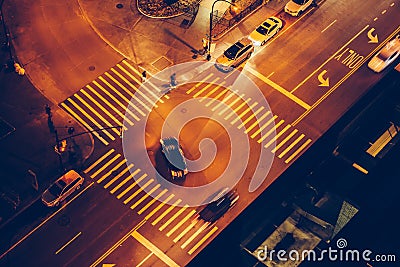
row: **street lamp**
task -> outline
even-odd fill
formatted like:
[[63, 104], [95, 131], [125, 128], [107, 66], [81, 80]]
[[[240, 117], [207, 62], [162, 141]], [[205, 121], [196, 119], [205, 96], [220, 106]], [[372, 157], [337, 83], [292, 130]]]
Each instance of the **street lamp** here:
[[210, 16], [209, 34], [208, 50], [207, 58], [208, 62], [211, 58], [210, 49], [211, 51], [212, 34], [212, 30], [213, 12], [215, 3], [222, 1], [226, 2], [233, 6], [236, 6], [233, 3], [233, 1], [231, 2], [227, 0], [217, 0], [213, 2], [211, 11]]

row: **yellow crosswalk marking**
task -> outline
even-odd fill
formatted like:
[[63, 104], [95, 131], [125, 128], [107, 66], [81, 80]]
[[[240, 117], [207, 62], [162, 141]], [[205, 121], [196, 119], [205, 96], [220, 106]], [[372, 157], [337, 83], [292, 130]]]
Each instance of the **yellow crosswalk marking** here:
[[163, 201], [154, 209], [144, 218], [147, 220], [148, 220], [158, 211], [167, 203], [175, 196], [174, 194], [170, 194], [165, 200], [166, 201]]
[[302, 146], [301, 146], [289, 157], [285, 160], [286, 165], [288, 163], [300, 153], [300, 152], [313, 140], [309, 139], [307, 141], [302, 144]]
[[[256, 141], [259, 143], [260, 143], [265, 139], [271, 134], [281, 125], [284, 123], [284, 120], [280, 120], [276, 125], [275, 123], [275, 127], [273, 127], [258, 140]], [[275, 120], [275, 115], [273, 119]]]
[[[255, 138], [259, 133], [273, 122], [275, 121], [275, 119], [279, 116], [275, 115], [272, 117], [264, 124], [255, 132], [251, 135], [251, 138]], [[269, 135], [265, 135], [259, 139], [258, 142], [259, 143], [260, 143]], [[274, 129], [273, 127], [272, 129]], [[276, 126], [275, 127], [276, 129]]]
[[129, 169], [133, 168], [134, 164], [130, 164], [130, 165], [126, 167], [117, 175], [105, 185], [104, 186], [105, 190], [106, 189], [111, 185], [117, 180], [125, 174]]
[[[186, 235], [188, 231], [189, 233], [189, 230], [193, 228], [194, 226], [198, 221], [196, 220], [192, 220], [191, 224], [184, 229], [173, 241], [176, 243], [177, 242], [185, 235]], [[195, 213], [191, 214], [192, 215]]]
[[283, 139], [272, 151], [274, 153], [286, 143], [291, 137], [295, 135], [298, 131], [299, 130], [295, 129], [287, 136], [285, 136], [287, 137]]
[[203, 102], [205, 100], [214, 93], [221, 87], [222, 87], [222, 84], [219, 84], [206, 94], [205, 96], [200, 98], [199, 102]]
[[[245, 134], [249, 133], [255, 126], [261, 124], [261, 121], [271, 113], [270, 111], [266, 111], [263, 115], [259, 116], [261, 117], [259, 118], [250, 126], [244, 131]], [[252, 138], [254, 138], [253, 135]]]
[[113, 168], [108, 172], [102, 176], [102, 177], [97, 180], [97, 183], [101, 183], [104, 180], [110, 175], [124, 164], [126, 163], [126, 159], [124, 159], [120, 162]]
[[94, 173], [90, 176], [93, 178], [94, 178], [105, 169], [121, 156], [121, 154], [118, 154], [116, 155], [106, 163]]
[[231, 125], [233, 125], [235, 123], [250, 111], [256, 106], [258, 105], [258, 102], [254, 102], [252, 105], [245, 110], [238, 116], [232, 121], [231, 120]]
[[227, 87], [226, 89], [225, 89], [221, 92], [215, 97], [210, 100], [206, 105], [207, 107], [209, 106], [217, 100], [229, 90]]
[[[214, 79], [205, 86], [200, 90], [193, 95], [193, 98], [195, 98], [199, 96], [201, 94], [206, 90], [212, 86], [213, 85], [215, 85], [215, 82], [219, 79], [218, 77]], [[222, 87], [222, 84], [221, 85]]]
[[[227, 111], [227, 110], [232, 108], [234, 104], [235, 105], [240, 99], [241, 101], [244, 96], [244, 94], [239, 95], [241, 96], [236, 97], [234, 101], [233, 101], [227, 105], [226, 106], [226, 107], [219, 112], [218, 115], [221, 115]], [[237, 91], [234, 92], [237, 93]]]
[[161, 186], [162, 185], [158, 184], [157, 185], [152, 188], [152, 189], [147, 192], [146, 193], [145, 195], [133, 204], [130, 208], [133, 209], [139, 205], [141, 203], [149, 196]]
[[224, 119], [227, 120], [234, 114], [238, 111], [244, 106], [251, 101], [251, 98], [248, 98], [237, 107], [233, 110], [226, 116], [225, 115]]
[[267, 148], [268, 147], [276, 140], [291, 127], [291, 125], [287, 125], [286, 127], [285, 125], [285, 128], [281, 130], [278, 134], [276, 134], [274, 138], [271, 139], [268, 143], [264, 145], [264, 148]]
[[[139, 193], [149, 186], [150, 184], [154, 182], [154, 179], [151, 179], [147, 181], [144, 185], [140, 186], [138, 190], [137, 190], [131, 195], [126, 199], [122, 202], [125, 204], [126, 204], [139, 194]], [[145, 174], [141, 176], [143, 177], [143, 178], [147, 176], [147, 174]], [[141, 178], [140, 176], [139, 180]]]
[[184, 249], [185, 249], [188, 244], [189, 244], [209, 225], [205, 223], [206, 224], [204, 224], [191, 236], [182, 244], [181, 248]]
[[215, 74], [211, 73], [207, 75], [203, 80], [203, 81], [197, 83], [197, 84], [187, 91], [186, 90], [186, 94], [190, 94], [192, 92], [198, 87], [202, 84], [206, 82], [206, 80], [213, 76]]
[[216, 226], [214, 226], [201, 240], [188, 251], [188, 254], [191, 255], [208, 239], [212, 234], [218, 230], [218, 227]]
[[[185, 217], [172, 228], [166, 235], [169, 237], [180, 227], [192, 216], [197, 212], [194, 210], [192, 210], [192, 211], [188, 213]], [[175, 239], [174, 242], [176, 243]]]
[[167, 192], [168, 192], [168, 189], [164, 189], [164, 190], [160, 192], [157, 196], [150, 201], [140, 210], [138, 212], [139, 215], [143, 213], [146, 210], [157, 200]]
[[301, 134], [297, 139], [288, 146], [285, 150], [281, 152], [282, 153], [278, 155], [278, 158], [281, 158], [296, 145], [305, 135], [303, 134]]
[[224, 104], [231, 98], [236, 95], [234, 92], [229, 92], [231, 93], [227, 93], [229, 94], [215, 106], [210, 110], [214, 111], [217, 110], [220, 106]]
[[186, 205], [182, 207], [172, 216], [171, 216], [169, 220], [162, 225], [159, 229], [161, 231], [163, 230], [174, 220], [185, 210], [188, 208], [188, 205]]
[[[110, 193], [113, 194], [120, 188], [130, 180], [134, 178], [133, 177], [141, 171], [141, 169], [137, 169], [126, 178], [111, 190]], [[128, 188], [125, 193], [130, 190]], [[118, 199], [121, 197], [117, 197]]]
[[158, 217], [152, 222], [153, 227], [154, 226], [162, 219], [176, 206], [183, 200], [179, 199], [175, 201], [173, 205], [172, 205], [167, 209]]
[[89, 172], [95, 167], [102, 161], [115, 151], [115, 149], [110, 149], [109, 151], [102, 156], [91, 165], [91, 166], [84, 170], [84, 173], [87, 174]]
[[237, 128], [240, 129], [243, 127], [252, 119], [264, 109], [264, 108], [262, 105], [259, 109], [254, 112], [244, 121], [242, 121], [244, 122], [240, 124]]

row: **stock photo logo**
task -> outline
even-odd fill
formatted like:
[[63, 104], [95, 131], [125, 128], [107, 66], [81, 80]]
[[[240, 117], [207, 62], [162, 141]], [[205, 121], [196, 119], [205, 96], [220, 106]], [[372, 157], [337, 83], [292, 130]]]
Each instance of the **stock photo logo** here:
[[[122, 139], [124, 154], [127, 163], [137, 166], [150, 177], [158, 182], [162, 188], [182, 200], [178, 204], [167, 198], [158, 197], [157, 199], [171, 205], [186, 206], [197, 206], [210, 203], [221, 190], [232, 189], [241, 179], [245, 179], [245, 183], [249, 192], [254, 192], [265, 181], [272, 165], [274, 154], [263, 146], [275, 147], [275, 132], [274, 117], [262, 92], [247, 76], [236, 70], [228, 74], [220, 72], [210, 62], [189, 62], [170, 67], [154, 75], [144, 83], [133, 96], [125, 113], [124, 128]], [[155, 198], [156, 196], [141, 179], [132, 175], [142, 189]], [[138, 122], [133, 115], [140, 110], [138, 106], [146, 108], [148, 114], [141, 114], [146, 117]], [[270, 124], [261, 126], [257, 121], [268, 120]]]

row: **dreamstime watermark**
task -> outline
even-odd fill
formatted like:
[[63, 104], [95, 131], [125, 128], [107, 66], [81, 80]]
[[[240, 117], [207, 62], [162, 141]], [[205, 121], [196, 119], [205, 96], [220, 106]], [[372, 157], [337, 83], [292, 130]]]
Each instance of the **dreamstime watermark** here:
[[333, 262], [338, 261], [348, 261], [352, 262], [356, 261], [375, 262], [396, 262], [396, 254], [374, 254], [371, 250], [367, 249], [363, 250], [353, 249], [346, 249], [347, 245], [347, 240], [343, 238], [339, 238], [336, 243], [337, 249], [330, 247], [317, 252], [314, 249], [310, 250], [304, 250], [300, 251], [293, 249], [287, 251], [285, 250], [281, 250], [277, 251], [273, 249], [272, 250], [268, 250], [267, 246], [257, 249], [257, 256], [258, 260], [263, 261], [276, 259], [283, 262], [288, 261], [315, 261], [320, 262], [328, 260]]

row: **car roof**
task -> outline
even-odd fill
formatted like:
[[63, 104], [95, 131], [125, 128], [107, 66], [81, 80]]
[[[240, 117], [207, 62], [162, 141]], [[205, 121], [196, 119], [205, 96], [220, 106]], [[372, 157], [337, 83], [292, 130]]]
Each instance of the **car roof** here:
[[186, 168], [186, 163], [183, 155], [182, 155], [178, 141], [175, 137], [168, 137], [160, 140], [160, 142], [162, 145], [164, 153], [168, 160], [170, 164], [182, 170]]
[[76, 178], [81, 177], [75, 170], [71, 170], [69, 171], [60, 177], [58, 180], [64, 182], [65, 184], [69, 184], [75, 180]]
[[239, 40], [234, 44], [236, 45], [241, 44], [240, 48], [241, 48], [250, 44], [252, 44], [252, 41], [247, 38], [243, 38]]

